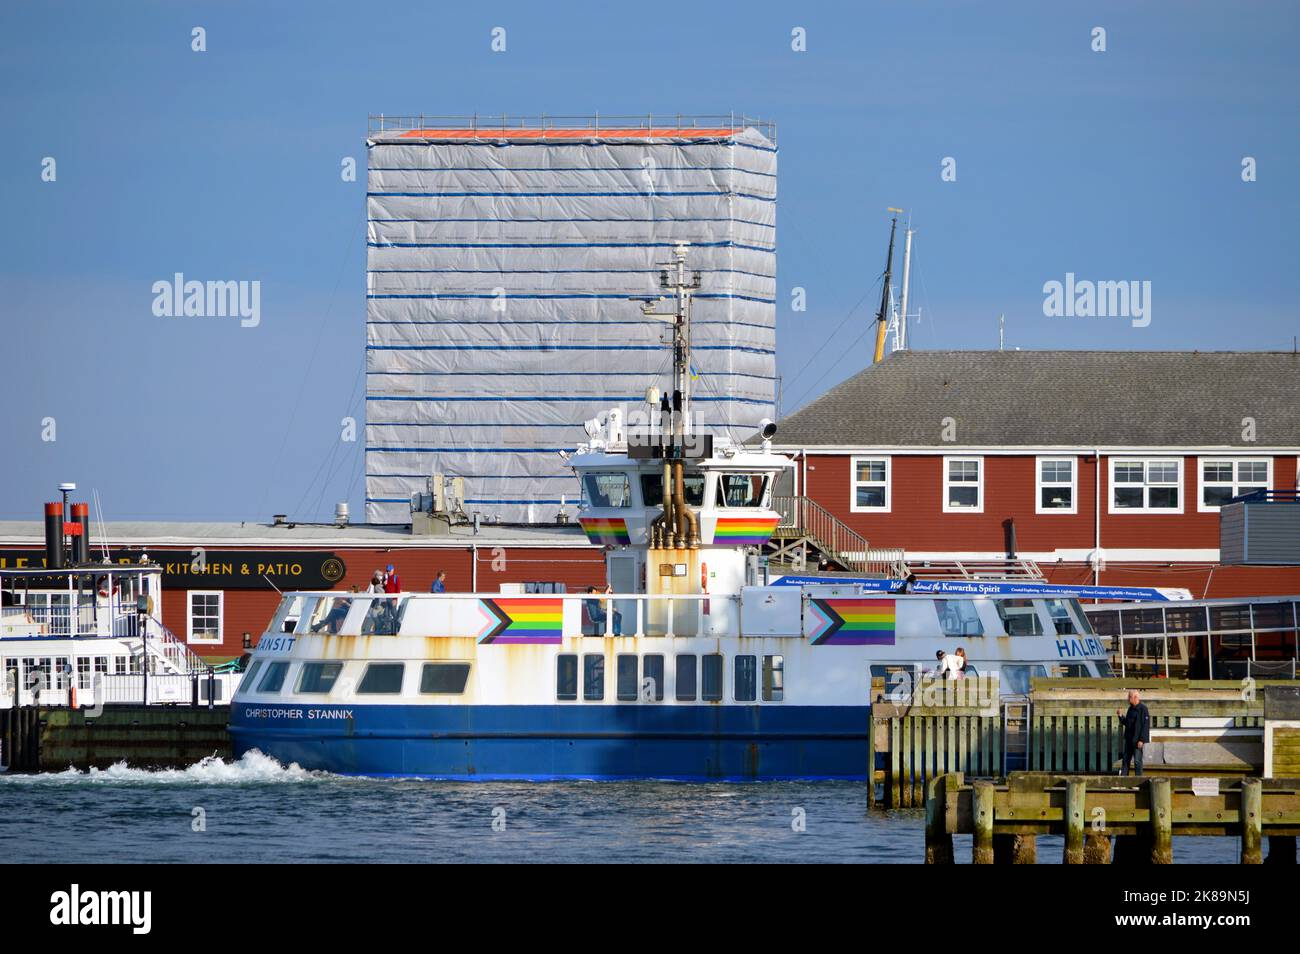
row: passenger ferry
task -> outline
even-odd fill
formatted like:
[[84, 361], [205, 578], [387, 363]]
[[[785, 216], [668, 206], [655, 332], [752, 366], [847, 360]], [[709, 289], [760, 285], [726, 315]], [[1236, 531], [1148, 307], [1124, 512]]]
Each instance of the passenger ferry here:
[[237, 756], [256, 748], [287, 764], [348, 774], [466, 779], [865, 779], [872, 680], [882, 676], [896, 694], [936, 667], [936, 653], [964, 650], [968, 673], [997, 674], [1003, 692], [1026, 692], [1031, 676], [1108, 674], [1106, 653], [1073, 595], [883, 592], [864, 582], [771, 584], [758, 553], [779, 522], [771, 500], [776, 478], [793, 463], [769, 449], [774, 427], [765, 421], [756, 445], [693, 434], [689, 426], [689, 310], [691, 289], [681, 249], [660, 282], [675, 292], [676, 308], [665, 314], [673, 328], [673, 391], [661, 396], [652, 389], [631, 421], [618, 409], [586, 424], [589, 439], [570, 459], [583, 488], [580, 524], [591, 541], [606, 548], [607, 593], [541, 595], [292, 593], [284, 597], [233, 699], [230, 728]]

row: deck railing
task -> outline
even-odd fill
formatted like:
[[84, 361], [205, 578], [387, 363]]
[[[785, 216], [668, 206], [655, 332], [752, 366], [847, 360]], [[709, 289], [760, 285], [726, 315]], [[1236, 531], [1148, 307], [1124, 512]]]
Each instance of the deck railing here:
[[713, 129], [740, 130], [753, 127], [771, 141], [776, 142], [775, 122], [732, 112], [728, 114], [701, 115], [679, 114], [602, 115], [598, 113], [586, 115], [489, 115], [451, 116], [426, 114], [390, 116], [382, 114], [369, 116], [368, 128], [370, 133], [380, 135], [424, 129], [479, 131], [486, 137], [508, 133], [513, 130], [536, 130], [559, 133], [575, 130], [589, 130], [595, 133], [620, 130]]

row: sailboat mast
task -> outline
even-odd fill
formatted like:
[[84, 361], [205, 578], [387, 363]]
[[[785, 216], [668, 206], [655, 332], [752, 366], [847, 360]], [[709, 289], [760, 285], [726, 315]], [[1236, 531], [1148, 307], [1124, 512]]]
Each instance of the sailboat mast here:
[[881, 304], [876, 318], [877, 322], [877, 331], [873, 363], [878, 363], [883, 360], [890, 302], [890, 297], [892, 274], [892, 262], [897, 222], [897, 214], [892, 218], [886, 268], [884, 274]]

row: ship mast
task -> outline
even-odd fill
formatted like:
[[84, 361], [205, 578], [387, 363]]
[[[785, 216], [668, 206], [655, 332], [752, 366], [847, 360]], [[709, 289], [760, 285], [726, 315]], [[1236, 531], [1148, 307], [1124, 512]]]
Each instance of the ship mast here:
[[892, 219], [889, 245], [883, 283], [881, 305], [876, 317], [877, 325], [877, 331], [873, 363], [878, 363], [883, 360], [885, 347], [886, 333], [889, 317], [892, 274], [892, 262], [897, 222], [897, 215], [901, 210], [892, 209], [888, 210], [895, 213]]
[[660, 268], [660, 288], [673, 294], [673, 311], [657, 311], [654, 306], [669, 296], [663, 295], [642, 305], [644, 315], [660, 317], [672, 322], [673, 372], [673, 392], [662, 397], [661, 415], [670, 419], [672, 437], [667, 446], [661, 445], [664, 464], [662, 514], [652, 526], [651, 547], [695, 548], [699, 546], [698, 520], [684, 500], [684, 461], [689, 433], [691, 338], [691, 306], [694, 292], [702, 285], [699, 271], [688, 272], [686, 266], [687, 242], [676, 242], [674, 249], [674, 260]]

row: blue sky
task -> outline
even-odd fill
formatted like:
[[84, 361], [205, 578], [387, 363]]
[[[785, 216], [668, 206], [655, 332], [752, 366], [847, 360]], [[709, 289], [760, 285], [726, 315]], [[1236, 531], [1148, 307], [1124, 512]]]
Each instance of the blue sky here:
[[[787, 412], [867, 365], [890, 205], [911, 209], [916, 232], [913, 296], [924, 312], [911, 343], [920, 348], [996, 348], [998, 313], [1005, 312], [1008, 347], [1041, 348], [1289, 350], [1299, 329], [1298, 7], [1285, 3], [930, 3], [384, 4], [379, 18], [364, 3], [8, 3], [0, 13], [0, 314], [8, 345], [0, 387], [0, 519], [35, 518], [61, 479], [99, 488], [108, 518], [264, 520], [273, 512], [321, 518], [342, 498], [362, 513], [362, 443], [339, 444], [339, 419], [361, 413], [364, 330], [364, 144], [367, 114], [747, 113], [775, 120], [778, 128], [778, 358]], [[155, 318], [151, 285], [179, 271], [192, 277], [261, 280], [262, 324]], [[1152, 324], [1142, 329], [1118, 319], [1046, 319], [1042, 283], [1065, 277], [1152, 282]], [[808, 311], [790, 311], [792, 287], [807, 289]], [[340, 181], [343, 157], [357, 158], [358, 181]], [[207, 30], [207, 52], [190, 51], [192, 27]], [[507, 52], [492, 53], [490, 31], [506, 28]], [[1258, 181], [1241, 181], [1244, 156], [1256, 157]], [[943, 157], [957, 160], [957, 181], [940, 181]], [[792, 28], [807, 30], [807, 52], [791, 51]], [[1106, 52], [1091, 50], [1092, 28], [1106, 29]], [[57, 160], [57, 181], [40, 179], [45, 156]], [[42, 440], [43, 419], [55, 419], [57, 441]]]

